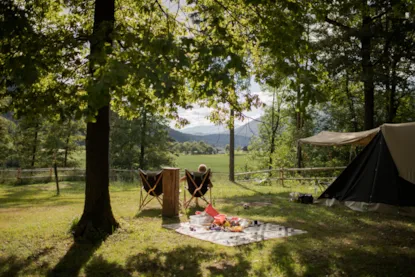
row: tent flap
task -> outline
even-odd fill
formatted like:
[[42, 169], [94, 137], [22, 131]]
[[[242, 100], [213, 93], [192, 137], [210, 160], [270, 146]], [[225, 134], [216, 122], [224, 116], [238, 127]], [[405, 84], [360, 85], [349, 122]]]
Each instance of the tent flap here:
[[385, 124], [381, 126], [382, 133], [386, 141], [386, 143], [390, 152], [394, 162], [399, 172], [399, 175], [404, 179], [414, 184], [415, 184], [415, 123], [404, 123], [400, 124]]
[[348, 144], [365, 146], [372, 140], [375, 135], [379, 132], [380, 127], [369, 130], [360, 132], [352, 132], [346, 133], [325, 131], [321, 132], [317, 135], [301, 139], [299, 139], [299, 143], [316, 145], [325, 146], [348, 145]]

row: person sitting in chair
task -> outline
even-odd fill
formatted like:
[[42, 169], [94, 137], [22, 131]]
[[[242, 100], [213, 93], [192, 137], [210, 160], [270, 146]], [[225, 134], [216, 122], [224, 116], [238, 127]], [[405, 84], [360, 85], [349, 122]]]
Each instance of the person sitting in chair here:
[[[200, 164], [198, 168], [198, 172], [201, 173], [205, 173], [207, 170], [207, 166], [204, 164]], [[187, 176], [186, 175], [181, 178], [180, 177], [180, 182], [185, 181], [187, 180]], [[211, 182], [209, 177], [209, 183], [208, 185], [209, 189], [213, 187], [212, 183]], [[198, 199], [196, 196], [195, 201], [195, 203], [198, 208], [199, 205]]]
[[[198, 168], [198, 172], [201, 173], [205, 173], [207, 170], [207, 166], [204, 164], [200, 164]], [[180, 177], [180, 182], [185, 181], [187, 179], [186, 175], [184, 176], [181, 178]], [[209, 188], [212, 188], [213, 186], [209, 178], [209, 185], [208, 183]]]

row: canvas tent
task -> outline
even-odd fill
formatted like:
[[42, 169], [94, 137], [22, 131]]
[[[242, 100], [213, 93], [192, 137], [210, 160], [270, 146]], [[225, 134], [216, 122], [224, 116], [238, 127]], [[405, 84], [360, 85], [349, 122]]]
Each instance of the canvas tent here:
[[352, 155], [352, 151], [354, 146], [364, 146], [368, 144], [380, 130], [380, 127], [369, 130], [360, 132], [339, 132], [323, 131], [315, 135], [310, 137], [304, 138], [298, 140], [297, 151], [298, 167], [301, 167], [302, 154], [301, 144], [308, 144], [320, 146], [334, 146], [351, 145], [350, 160], [351, 162]]
[[316, 202], [323, 203], [330, 206], [336, 203], [342, 203], [354, 210], [365, 211], [397, 211], [408, 214], [415, 215], [415, 123], [406, 123], [402, 124], [385, 124], [381, 126], [371, 141], [353, 161], [325, 191], [321, 195]]
[[323, 146], [335, 146], [351, 144], [352, 145], [359, 145], [364, 146], [368, 144], [379, 131], [380, 127], [366, 131], [345, 133], [325, 131], [319, 133], [319, 134], [307, 138], [299, 139], [299, 144], [309, 144]]

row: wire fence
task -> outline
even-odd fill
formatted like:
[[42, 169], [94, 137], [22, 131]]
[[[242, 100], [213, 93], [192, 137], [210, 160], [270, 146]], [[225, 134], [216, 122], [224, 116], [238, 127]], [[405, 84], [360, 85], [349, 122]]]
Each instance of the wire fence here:
[[[235, 181], [240, 182], [251, 182], [259, 184], [265, 184], [273, 182], [280, 183], [283, 187], [285, 181], [312, 182], [316, 185], [320, 185], [331, 181], [336, 178], [345, 167], [316, 167], [312, 168], [281, 168], [269, 169], [246, 172], [235, 172]], [[0, 183], [26, 184], [33, 183], [42, 183], [60, 181], [84, 181], [86, 173], [85, 168], [54, 168], [49, 168], [21, 169], [22, 168], [0, 170]], [[110, 169], [110, 181], [115, 182], [136, 183], [140, 182], [138, 170], [132, 169]], [[228, 178], [229, 172], [212, 172], [212, 180]], [[179, 173], [184, 176], [184, 170]]]

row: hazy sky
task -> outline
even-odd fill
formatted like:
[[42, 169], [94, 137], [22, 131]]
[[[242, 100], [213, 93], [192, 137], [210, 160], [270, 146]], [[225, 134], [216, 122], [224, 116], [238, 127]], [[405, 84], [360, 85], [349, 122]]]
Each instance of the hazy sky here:
[[[209, 114], [211, 109], [204, 107], [200, 107], [196, 105], [193, 109], [184, 110], [186, 109], [179, 109], [179, 115], [184, 118], [190, 121], [190, 124], [185, 126], [185, 128], [190, 127], [202, 125], [214, 125], [206, 118]], [[272, 97], [267, 92], [263, 92], [258, 84], [253, 80], [251, 80], [251, 87], [250, 89], [251, 93], [259, 95], [262, 102], [266, 104], [272, 101]], [[255, 109], [255, 108], [250, 111], [246, 111], [244, 114], [252, 118], [256, 118], [260, 117], [263, 113], [263, 109]], [[236, 122], [237, 126], [251, 121], [247, 118], [244, 122], [239, 122], [241, 121]], [[175, 122], [171, 122], [170, 127], [175, 128]]]
[[[212, 125], [214, 124], [207, 119], [207, 117], [212, 109], [195, 105], [193, 109], [179, 109], [179, 116], [188, 120], [190, 124], [185, 126], [184, 128], [202, 125]], [[265, 92], [262, 91], [259, 85], [251, 78], [251, 85], [250, 89], [251, 93], [259, 95], [259, 97], [264, 104], [268, 103], [272, 100], [272, 96], [270, 96]], [[162, 0], [163, 5], [173, 12], [176, 12], [178, 6], [176, 1], [166, 0]], [[251, 109], [253, 110], [244, 112], [245, 115], [252, 118], [259, 118], [263, 113], [263, 109]], [[186, 17], [181, 9], [177, 15], [179, 20], [187, 21]], [[244, 122], [237, 121], [235, 125], [240, 125], [248, 122], [252, 119], [247, 118]], [[182, 8], [186, 5], [186, 1], [180, 0], [180, 7]], [[175, 122], [174, 121], [170, 122], [170, 128], [175, 128]]]

